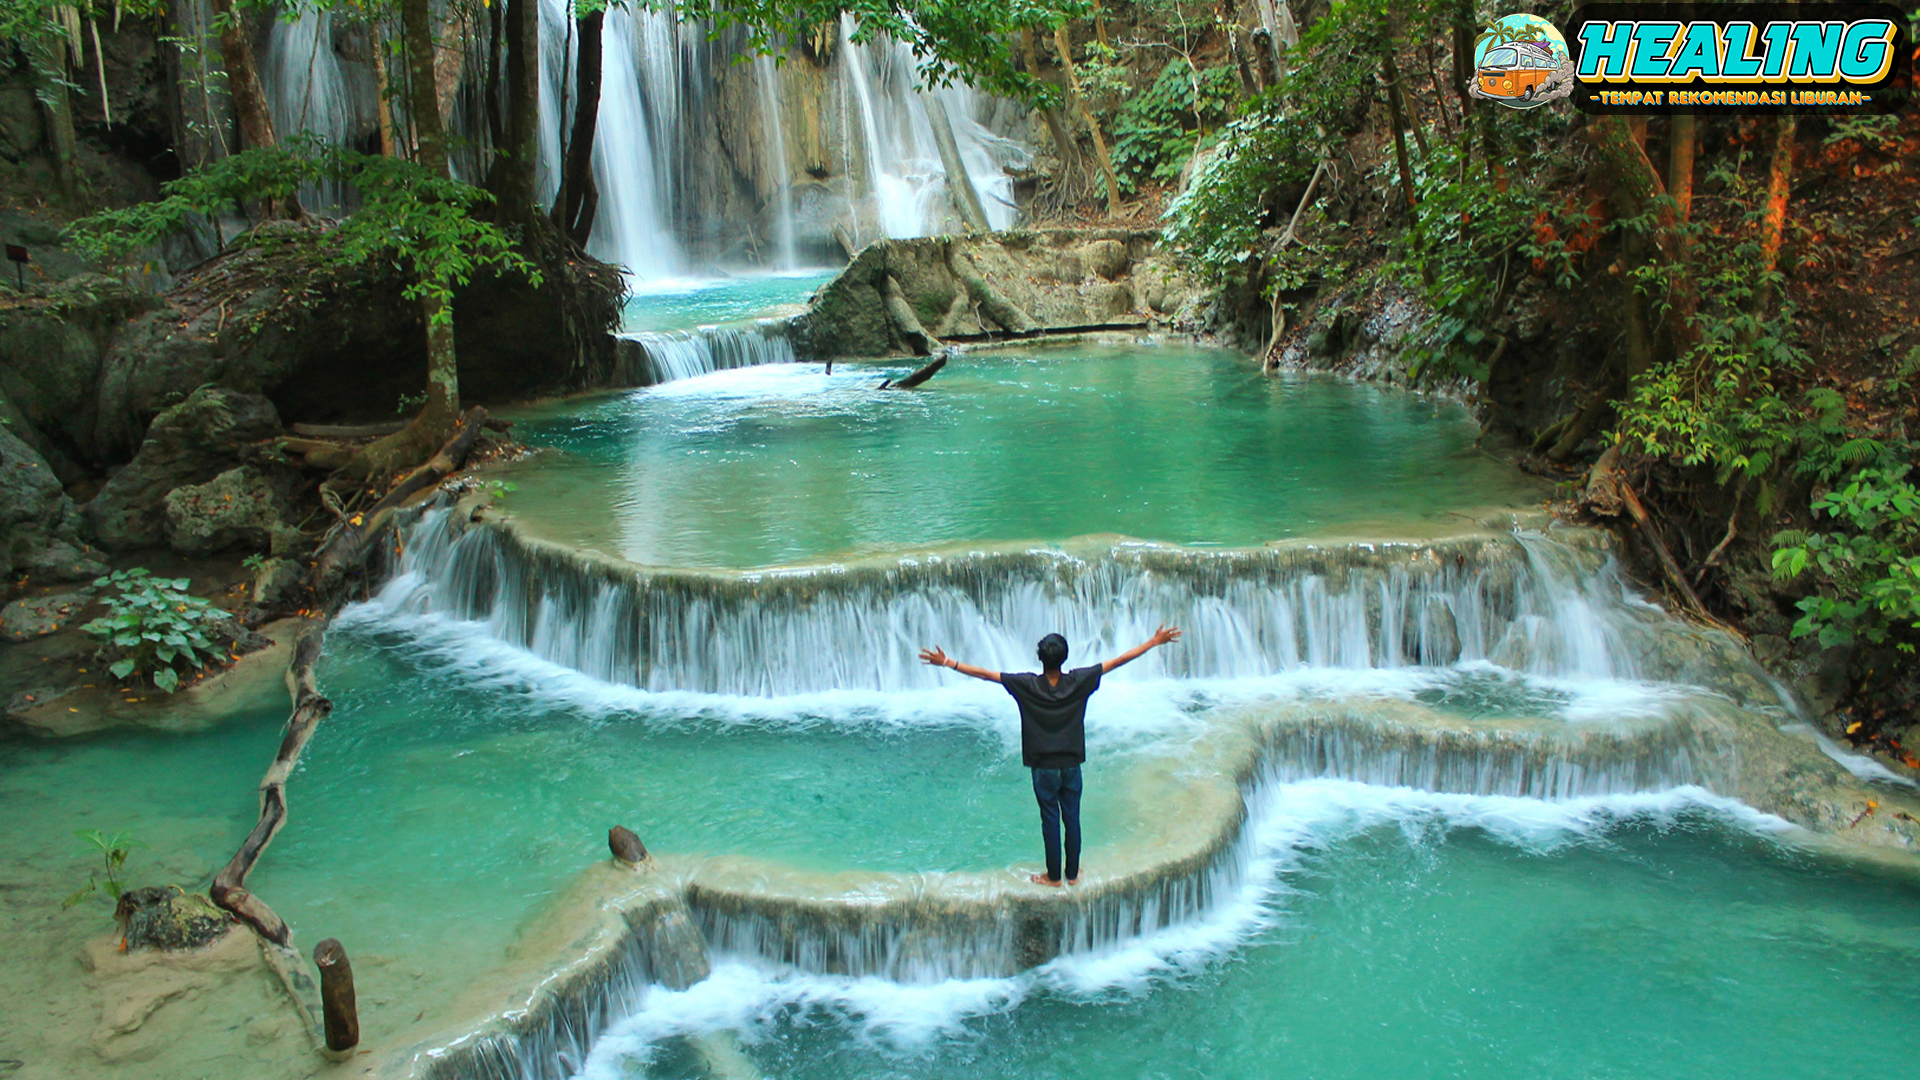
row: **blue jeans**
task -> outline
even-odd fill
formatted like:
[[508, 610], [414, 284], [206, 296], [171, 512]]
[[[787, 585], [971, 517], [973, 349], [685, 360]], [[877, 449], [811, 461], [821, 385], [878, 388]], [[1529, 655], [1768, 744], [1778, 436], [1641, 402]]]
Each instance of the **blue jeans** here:
[[[1081, 768], [1076, 766], [1062, 769], [1035, 768], [1031, 770], [1034, 793], [1039, 804], [1046, 861], [1046, 877], [1055, 881], [1078, 879], [1081, 839], [1079, 807], [1082, 790]], [[1065, 830], [1065, 876], [1062, 878], [1062, 853], [1061, 830], [1063, 823]]]

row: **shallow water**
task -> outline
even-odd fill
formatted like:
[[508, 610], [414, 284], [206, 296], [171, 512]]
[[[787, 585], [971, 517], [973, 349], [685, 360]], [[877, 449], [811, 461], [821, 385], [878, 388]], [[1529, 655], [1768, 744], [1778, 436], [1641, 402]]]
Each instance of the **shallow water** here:
[[509, 509], [542, 536], [647, 565], [753, 567], [964, 542], [1062, 540], [1100, 532], [1194, 546], [1247, 546], [1290, 537], [1426, 535], [1475, 523], [1474, 509], [1537, 504], [1543, 487], [1473, 448], [1476, 428], [1458, 404], [1321, 377], [1263, 375], [1243, 358], [1220, 350], [1178, 345], [1080, 346], [960, 355], [921, 392], [877, 393], [873, 387], [910, 366], [793, 364], [737, 369], [583, 403], [569, 402], [519, 413], [517, 432], [528, 443], [558, 451], [514, 471]]
[[810, 269], [778, 274], [748, 275], [733, 278], [633, 283], [622, 314], [622, 332], [690, 330], [700, 326], [742, 321], [788, 312], [805, 303], [815, 290], [837, 275], [837, 269]]

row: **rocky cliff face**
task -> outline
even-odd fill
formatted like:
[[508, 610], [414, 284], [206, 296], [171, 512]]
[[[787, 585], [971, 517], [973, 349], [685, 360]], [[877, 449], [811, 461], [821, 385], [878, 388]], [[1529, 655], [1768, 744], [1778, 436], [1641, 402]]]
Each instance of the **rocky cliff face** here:
[[1119, 229], [1022, 231], [973, 236], [879, 241], [867, 247], [840, 276], [823, 288], [796, 330], [800, 351], [816, 359], [881, 356], [915, 350], [915, 330], [898, 304], [889, 305], [889, 295], [896, 292], [923, 332], [939, 339], [1103, 327], [1144, 326], [1157, 322], [1187, 330], [1201, 330], [1203, 291], [1160, 251], [1157, 233]]

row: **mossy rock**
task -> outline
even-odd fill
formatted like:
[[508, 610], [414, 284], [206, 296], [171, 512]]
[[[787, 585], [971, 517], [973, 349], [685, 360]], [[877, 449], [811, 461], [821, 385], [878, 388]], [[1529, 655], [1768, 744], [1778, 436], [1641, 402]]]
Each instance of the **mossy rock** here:
[[226, 933], [231, 924], [228, 915], [204, 895], [185, 891], [176, 886], [138, 888], [121, 893], [114, 916], [121, 928], [128, 951], [146, 948], [180, 950], [200, 948], [216, 940]]

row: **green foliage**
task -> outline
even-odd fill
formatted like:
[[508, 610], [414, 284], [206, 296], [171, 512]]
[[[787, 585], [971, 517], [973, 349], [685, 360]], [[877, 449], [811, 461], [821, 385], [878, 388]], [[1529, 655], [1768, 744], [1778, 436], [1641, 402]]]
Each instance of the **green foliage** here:
[[1380, 5], [1356, 0], [1337, 6], [1303, 35], [1299, 47], [1289, 51], [1290, 71], [1283, 83], [1246, 103], [1240, 116], [1227, 124], [1193, 176], [1190, 186], [1167, 209], [1166, 238], [1201, 278], [1217, 284], [1242, 271], [1247, 261], [1263, 254], [1262, 228], [1292, 212], [1281, 196], [1302, 191], [1319, 161], [1332, 158], [1344, 138], [1348, 117], [1372, 99], [1374, 68], [1353, 58], [1375, 51]]
[[108, 668], [116, 678], [127, 680], [140, 675], [149, 675], [156, 687], [171, 694], [177, 687], [182, 669], [198, 669], [221, 652], [216, 639], [217, 627], [227, 619], [226, 613], [210, 602], [187, 594], [188, 579], [157, 578], [144, 568], [134, 568], [96, 579], [95, 586], [116, 588], [119, 593], [107, 600], [108, 614], [86, 624], [82, 629], [102, 643], [103, 650], [116, 656]]
[[905, 44], [919, 63], [921, 77], [931, 86], [947, 85], [962, 77], [995, 94], [1034, 101], [1054, 101], [1058, 91], [1026, 72], [1017, 52], [1022, 28], [1052, 27], [1064, 19], [1078, 18], [1089, 9], [1083, 0], [771, 0], [645, 0], [649, 8], [671, 8], [687, 19], [712, 19], [718, 28], [737, 27], [747, 30], [749, 47], [758, 52], [780, 54], [786, 41], [831, 40], [841, 14], [854, 16], [853, 41], [863, 42], [883, 34]]
[[1573, 253], [1563, 238], [1586, 226], [1584, 210], [1567, 207], [1554, 193], [1548, 159], [1526, 153], [1505, 163], [1504, 183], [1497, 183], [1487, 170], [1463, 162], [1459, 144], [1437, 140], [1428, 156], [1414, 168], [1417, 223], [1402, 254], [1390, 267], [1407, 285], [1421, 292], [1433, 313], [1409, 342], [1409, 375], [1415, 379], [1464, 377], [1484, 381], [1494, 346], [1489, 326], [1503, 309], [1519, 276], [1538, 270], [1564, 287], [1576, 279]]
[[[1223, 67], [1201, 70], [1197, 79], [1185, 59], [1176, 58], [1167, 65], [1149, 89], [1134, 96], [1118, 109], [1110, 126], [1113, 135], [1112, 162], [1123, 192], [1131, 193], [1148, 180], [1167, 182], [1177, 179], [1191, 157], [1198, 141], [1193, 129], [1204, 132], [1207, 124], [1225, 120], [1237, 91], [1237, 78], [1231, 69]], [[1200, 94], [1196, 101], [1195, 83]]]
[[1794, 579], [1810, 569], [1816, 572], [1824, 589], [1798, 602], [1802, 615], [1793, 628], [1794, 637], [1815, 636], [1823, 647], [1861, 640], [1879, 645], [1890, 641], [1906, 654], [1915, 652], [1914, 631], [1920, 630], [1920, 491], [1905, 478], [1909, 469], [1904, 466], [1861, 469], [1848, 483], [1817, 498], [1811, 505], [1816, 518], [1823, 515], [1842, 528], [1829, 532], [1784, 532], [1775, 536], [1774, 573], [1782, 579]]
[[197, 218], [215, 216], [237, 203], [263, 199], [287, 199], [302, 187], [327, 181], [350, 185], [360, 193], [361, 206], [328, 235], [324, 253], [335, 265], [352, 266], [383, 259], [401, 269], [411, 281], [404, 294], [410, 299], [434, 297], [442, 301], [439, 318], [450, 319], [452, 293], [482, 270], [523, 273], [538, 285], [541, 277], [502, 230], [471, 215], [472, 208], [493, 198], [482, 188], [443, 178], [412, 162], [328, 146], [316, 138], [302, 134], [272, 148], [251, 149], [225, 157], [163, 186], [161, 199], [83, 218], [69, 227], [68, 238], [89, 255], [108, 257], [130, 253], [187, 228]]
[[[96, 892], [104, 892], [109, 900], [117, 902], [124, 889], [119, 876], [133, 848], [148, 846], [128, 834], [109, 834], [93, 829], [77, 830], [75, 835], [86, 843], [79, 853], [89, 857], [98, 855], [102, 863], [100, 869], [90, 872], [86, 882], [62, 902], [63, 909], [70, 909]], [[99, 880], [103, 874], [105, 879], [104, 884]]]

